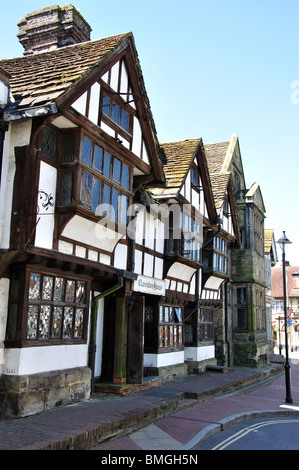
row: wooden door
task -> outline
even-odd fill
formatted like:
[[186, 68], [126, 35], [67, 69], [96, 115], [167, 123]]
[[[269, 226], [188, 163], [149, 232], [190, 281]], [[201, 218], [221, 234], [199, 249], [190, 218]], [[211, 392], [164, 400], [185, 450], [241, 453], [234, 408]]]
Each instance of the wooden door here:
[[143, 373], [144, 351], [144, 313], [145, 297], [136, 295], [130, 298], [127, 304], [128, 320], [127, 364], [127, 383], [143, 383]]

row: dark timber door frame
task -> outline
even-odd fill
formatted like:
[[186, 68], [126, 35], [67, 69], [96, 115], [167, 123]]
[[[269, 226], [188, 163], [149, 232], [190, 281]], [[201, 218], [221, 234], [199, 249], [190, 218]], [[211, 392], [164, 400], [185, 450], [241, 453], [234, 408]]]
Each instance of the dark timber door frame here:
[[130, 383], [136, 383], [143, 384], [144, 344], [144, 317], [145, 297], [141, 295], [133, 295], [128, 300], [127, 306], [128, 318], [128, 331], [127, 354], [127, 381]]

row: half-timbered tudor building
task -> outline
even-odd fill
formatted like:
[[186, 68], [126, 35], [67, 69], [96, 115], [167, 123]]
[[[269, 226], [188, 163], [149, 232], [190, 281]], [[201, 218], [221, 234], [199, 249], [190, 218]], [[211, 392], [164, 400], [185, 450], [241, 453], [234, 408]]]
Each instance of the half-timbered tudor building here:
[[270, 344], [267, 337], [266, 320], [266, 297], [267, 287], [265, 275], [264, 226], [265, 208], [260, 188], [256, 182], [248, 190], [246, 186], [238, 137], [234, 134], [229, 142], [205, 145], [210, 177], [215, 174], [222, 175], [230, 174], [232, 178], [237, 211], [231, 215], [238, 218], [240, 230], [241, 242], [240, 247], [232, 247], [230, 251], [229, 273], [229, 281], [225, 286], [226, 330], [226, 363], [230, 364], [256, 367], [268, 362], [270, 354]]
[[[3, 359], [3, 377], [10, 387], [9, 376], [32, 377], [36, 374], [45, 374], [45, 384], [49, 372], [65, 377], [72, 369], [80, 379], [60, 380], [67, 383], [69, 399], [88, 395], [90, 387], [89, 368], [94, 376], [120, 384], [130, 381], [141, 381], [143, 372], [143, 330], [144, 296], [134, 296], [132, 292], [144, 289], [148, 279], [163, 280], [163, 243], [156, 240], [155, 232], [160, 230], [150, 213], [144, 215], [144, 233], [135, 240], [134, 211], [135, 194], [145, 182], [164, 180], [157, 138], [132, 34], [123, 34], [96, 41], [88, 40], [89, 26], [73, 6], [62, 8], [54, 6], [29, 15], [20, 22], [20, 40], [25, 46], [24, 57], [1, 61], [1, 68], [11, 75], [10, 88], [12, 100], [3, 115], [8, 126], [4, 142], [1, 187], [1, 296], [7, 306], [7, 318], [4, 314], [0, 340], [6, 344]], [[38, 406], [52, 406], [50, 393]], [[47, 37], [47, 22], [52, 24], [51, 37]], [[153, 288], [159, 292], [164, 287], [163, 281]], [[32, 31], [32, 23], [40, 21], [40, 27]], [[146, 277], [134, 285], [139, 273]], [[69, 382], [74, 383], [75, 390], [71, 390]], [[66, 42], [66, 32], [72, 37]], [[27, 393], [33, 386], [28, 384]]]
[[[173, 214], [172, 225], [179, 228], [178, 234], [172, 233], [166, 241], [164, 270], [166, 283], [166, 299], [169, 304], [181, 306], [184, 329], [184, 353], [182, 357], [191, 372], [204, 370], [206, 364], [215, 362], [219, 359], [215, 349], [215, 333], [220, 331], [219, 323], [224, 324], [222, 286], [228, 279], [228, 262], [230, 246], [239, 244], [237, 217], [231, 217], [236, 210], [231, 180], [229, 175], [215, 175], [209, 176], [204, 146], [201, 139], [189, 139], [184, 141], [162, 144], [162, 162], [167, 184], [150, 188], [151, 194], [161, 203], [165, 203], [171, 208], [179, 207], [177, 223]], [[166, 330], [161, 324], [160, 340], [162, 345], [162, 336]], [[170, 361], [171, 355], [163, 356]], [[223, 331], [218, 336], [223, 337]]]
[[261, 256], [263, 213], [259, 188], [246, 189], [238, 143], [235, 137], [229, 143], [204, 146], [201, 139], [159, 144], [132, 32], [90, 41], [90, 26], [73, 6], [61, 7], [56, 5], [29, 14], [19, 22], [19, 39], [24, 47], [24, 56], [0, 61], [0, 133], [1, 137], [0, 228], [0, 416], [23, 416], [88, 397], [96, 387], [121, 389], [128, 384], [142, 384], [146, 375], [169, 377], [185, 375], [188, 371], [201, 371], [208, 362], [226, 364], [232, 347], [237, 364], [246, 345], [252, 343], [252, 332], [262, 338], [262, 294], [256, 304], [254, 321], [243, 307], [252, 305], [252, 293], [264, 292], [263, 280], [252, 279], [256, 259], [251, 258], [253, 268], [249, 277], [243, 278], [240, 269], [245, 266], [241, 255], [256, 248], [254, 256]]

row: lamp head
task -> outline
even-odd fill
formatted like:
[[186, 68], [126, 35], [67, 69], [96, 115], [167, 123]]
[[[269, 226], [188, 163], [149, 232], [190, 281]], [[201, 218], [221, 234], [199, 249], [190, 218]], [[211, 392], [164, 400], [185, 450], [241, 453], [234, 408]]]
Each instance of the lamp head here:
[[286, 231], [283, 231], [283, 235], [281, 237], [278, 241], [277, 243], [279, 244], [281, 248], [284, 248], [285, 245], [293, 243], [286, 237], [285, 232]]

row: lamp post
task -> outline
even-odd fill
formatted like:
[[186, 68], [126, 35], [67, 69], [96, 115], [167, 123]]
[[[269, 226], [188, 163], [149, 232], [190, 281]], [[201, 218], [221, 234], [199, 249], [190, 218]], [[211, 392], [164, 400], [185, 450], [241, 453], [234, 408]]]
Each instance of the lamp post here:
[[285, 332], [285, 372], [286, 394], [286, 403], [293, 403], [291, 395], [291, 387], [290, 372], [291, 374], [290, 368], [288, 352], [288, 345], [287, 322], [287, 317], [286, 294], [286, 278], [285, 255], [285, 245], [293, 243], [286, 237], [284, 230], [283, 235], [278, 241], [279, 246], [282, 250], [283, 274], [283, 286], [284, 308]]

